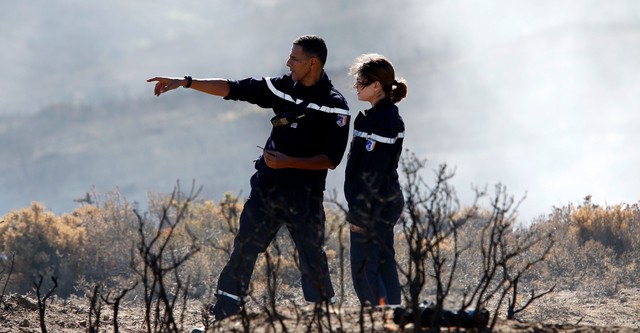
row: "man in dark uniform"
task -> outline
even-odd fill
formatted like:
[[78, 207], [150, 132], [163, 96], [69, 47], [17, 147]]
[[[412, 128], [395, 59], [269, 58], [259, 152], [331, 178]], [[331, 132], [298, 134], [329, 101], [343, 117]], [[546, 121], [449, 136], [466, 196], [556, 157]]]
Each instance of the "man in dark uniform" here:
[[295, 39], [287, 64], [290, 74], [272, 78], [232, 80], [154, 77], [146, 81], [156, 83], [154, 93], [158, 95], [181, 86], [223, 97], [230, 100], [241, 100], [267, 108], [272, 108], [275, 114], [272, 120], [273, 127], [262, 154], [255, 165], [257, 171], [251, 178], [251, 193], [244, 206], [240, 219], [240, 225], [231, 256], [219, 277], [216, 294], [217, 302], [208, 309], [217, 321], [239, 312], [246, 299], [251, 277], [258, 255], [266, 250], [282, 224], [286, 225], [298, 252], [303, 292], [306, 300], [314, 303], [333, 302], [335, 294], [330, 280], [326, 255], [324, 251], [324, 221], [323, 194], [328, 169], [333, 169], [340, 163], [345, 151], [349, 134], [349, 119], [347, 101], [333, 86], [323, 69], [327, 55], [326, 45], [320, 37], [307, 35]]

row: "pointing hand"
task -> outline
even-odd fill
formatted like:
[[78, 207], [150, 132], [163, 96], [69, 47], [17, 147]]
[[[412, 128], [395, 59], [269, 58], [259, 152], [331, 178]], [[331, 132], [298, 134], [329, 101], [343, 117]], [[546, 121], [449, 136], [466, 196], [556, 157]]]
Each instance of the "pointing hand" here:
[[153, 78], [147, 79], [147, 82], [156, 82], [154, 89], [154, 95], [158, 96], [161, 94], [177, 88], [182, 86], [182, 79], [178, 78], [160, 77], [155, 77]]

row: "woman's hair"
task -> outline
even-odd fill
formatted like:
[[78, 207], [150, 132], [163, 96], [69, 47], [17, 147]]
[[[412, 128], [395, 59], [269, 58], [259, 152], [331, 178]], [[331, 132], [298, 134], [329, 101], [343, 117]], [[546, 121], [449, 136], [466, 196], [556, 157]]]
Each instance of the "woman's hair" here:
[[408, 88], [405, 79], [395, 78], [395, 71], [392, 63], [382, 55], [378, 54], [363, 54], [355, 60], [349, 71], [350, 75], [361, 78], [369, 84], [378, 81], [382, 85], [384, 93], [390, 98], [393, 103], [397, 103], [407, 96]]

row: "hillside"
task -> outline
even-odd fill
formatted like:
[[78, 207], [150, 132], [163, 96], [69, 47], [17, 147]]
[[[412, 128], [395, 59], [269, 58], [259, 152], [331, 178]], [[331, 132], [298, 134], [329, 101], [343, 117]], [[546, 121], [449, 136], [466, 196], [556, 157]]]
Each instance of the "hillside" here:
[[41, 201], [58, 213], [70, 211], [77, 205], [73, 200], [84, 197], [87, 191], [110, 192], [117, 189], [129, 200], [145, 205], [147, 192], [169, 193], [178, 181], [189, 187], [194, 179], [197, 186], [203, 186], [204, 195], [216, 195], [215, 200], [226, 191], [238, 192], [248, 187], [248, 179], [253, 169], [252, 160], [260, 154], [256, 145], [262, 145], [268, 134], [268, 112], [242, 104], [236, 104], [191, 92], [160, 99], [141, 99], [137, 101], [108, 104], [102, 106], [82, 107], [60, 105], [49, 108], [33, 116], [11, 119], [10, 125], [0, 129], [1, 140], [8, 143], [0, 170], [1, 174], [12, 176], [0, 178], [0, 186], [8, 191], [1, 192], [2, 209], [26, 207], [32, 201]]

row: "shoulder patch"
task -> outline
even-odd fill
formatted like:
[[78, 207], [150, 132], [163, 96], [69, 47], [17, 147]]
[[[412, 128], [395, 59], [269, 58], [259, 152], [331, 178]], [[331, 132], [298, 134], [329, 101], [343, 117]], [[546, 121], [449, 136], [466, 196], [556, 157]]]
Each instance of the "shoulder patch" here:
[[365, 147], [367, 151], [372, 152], [375, 147], [376, 143], [377, 142], [371, 139], [368, 139], [367, 138]]
[[345, 126], [348, 122], [348, 116], [346, 115], [339, 115], [341, 114], [337, 115], [336, 122], [339, 127], [341, 127]]

